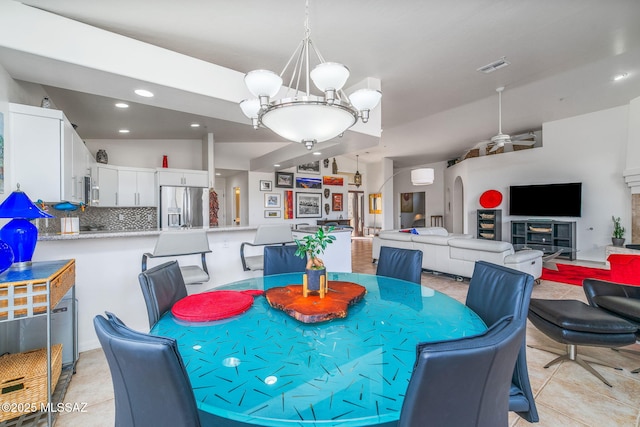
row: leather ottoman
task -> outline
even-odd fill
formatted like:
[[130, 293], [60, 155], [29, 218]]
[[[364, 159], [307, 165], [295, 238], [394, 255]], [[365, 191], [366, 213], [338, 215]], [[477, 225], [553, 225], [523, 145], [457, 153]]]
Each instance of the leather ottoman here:
[[635, 343], [635, 336], [636, 326], [625, 320], [610, 314], [605, 311], [576, 300], [557, 300], [535, 299], [531, 298], [528, 317], [534, 326], [554, 340], [567, 345], [567, 353], [559, 352], [555, 349], [541, 348], [540, 349], [561, 355], [547, 364], [545, 368], [565, 360], [574, 361], [611, 387], [611, 384], [607, 381], [593, 368], [587, 362], [598, 364], [603, 366], [614, 367], [606, 363], [591, 357], [577, 355], [577, 345], [612, 347], [624, 346]]

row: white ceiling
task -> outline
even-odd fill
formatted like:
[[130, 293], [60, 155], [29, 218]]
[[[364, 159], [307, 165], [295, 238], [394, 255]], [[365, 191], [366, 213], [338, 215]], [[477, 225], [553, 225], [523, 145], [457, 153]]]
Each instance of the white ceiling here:
[[[327, 61], [343, 62], [351, 71], [350, 83], [369, 77], [379, 78], [382, 84], [382, 136], [379, 146], [355, 152], [363, 163], [391, 156], [400, 167], [453, 159], [473, 145], [498, 133], [496, 88], [503, 85], [503, 131], [512, 135], [541, 127], [542, 123], [628, 103], [640, 93], [640, 0], [443, 0], [369, 1], [310, 0], [311, 37]], [[303, 35], [304, 4], [303, 0], [246, 1], [200, 0], [27, 0], [23, 3], [129, 37], [242, 72], [262, 67], [279, 73]], [[268, 130], [255, 131], [248, 125], [135, 103], [125, 116], [113, 108], [114, 99], [77, 92], [66, 78], [64, 88], [45, 86], [54, 103], [76, 124], [83, 139], [129, 139], [135, 136], [119, 136], [116, 129], [135, 122], [137, 139], [200, 139], [200, 132], [214, 132], [216, 142], [281, 141]], [[489, 74], [477, 73], [477, 68], [505, 56], [511, 65]], [[628, 73], [630, 78], [613, 83], [614, 74]], [[187, 126], [194, 121], [206, 125], [197, 131]], [[37, 71], [29, 70], [29, 80], [38, 83]], [[17, 78], [23, 77], [19, 71], [6, 67]], [[96, 78], [95, 85], [106, 84]]]

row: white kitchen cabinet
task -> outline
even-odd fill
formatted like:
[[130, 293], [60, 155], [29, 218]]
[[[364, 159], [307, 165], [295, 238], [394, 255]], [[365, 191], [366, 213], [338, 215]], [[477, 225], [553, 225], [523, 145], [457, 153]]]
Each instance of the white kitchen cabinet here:
[[102, 207], [134, 207], [141, 206], [156, 207], [155, 169], [135, 168], [97, 164], [97, 201], [94, 205]]
[[116, 167], [103, 165], [97, 165], [97, 183], [96, 196], [94, 205], [101, 207], [113, 207], [117, 206], [118, 180], [118, 170]]
[[40, 199], [46, 202], [59, 202], [63, 200], [77, 202], [81, 201], [82, 194], [74, 193], [75, 185], [73, 177], [73, 141], [80, 138], [64, 115], [62, 111], [11, 103], [9, 107], [10, 117], [10, 136], [7, 140], [9, 147], [12, 178], [31, 199], [35, 200]]
[[208, 172], [206, 171], [191, 170], [171, 169], [162, 168], [157, 170], [158, 185], [161, 186], [165, 185], [170, 186], [208, 187]]
[[125, 207], [142, 206], [155, 206], [155, 170], [151, 169], [145, 169], [118, 167], [117, 205]]

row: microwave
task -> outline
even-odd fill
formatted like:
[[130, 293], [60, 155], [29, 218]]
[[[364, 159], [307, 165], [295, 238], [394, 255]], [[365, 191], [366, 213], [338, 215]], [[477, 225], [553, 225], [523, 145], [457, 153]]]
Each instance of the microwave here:
[[92, 204], [92, 180], [91, 176], [83, 176], [80, 181], [81, 185], [81, 189], [80, 196], [81, 202], [88, 206]]

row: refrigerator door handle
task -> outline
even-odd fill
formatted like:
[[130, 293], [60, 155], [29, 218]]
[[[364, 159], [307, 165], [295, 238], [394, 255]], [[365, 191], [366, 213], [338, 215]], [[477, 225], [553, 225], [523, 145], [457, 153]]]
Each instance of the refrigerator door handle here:
[[184, 187], [184, 191], [183, 204], [183, 209], [184, 221], [183, 226], [187, 227], [191, 227], [192, 222], [190, 205], [191, 207], [190, 197], [190, 193], [189, 188]]

